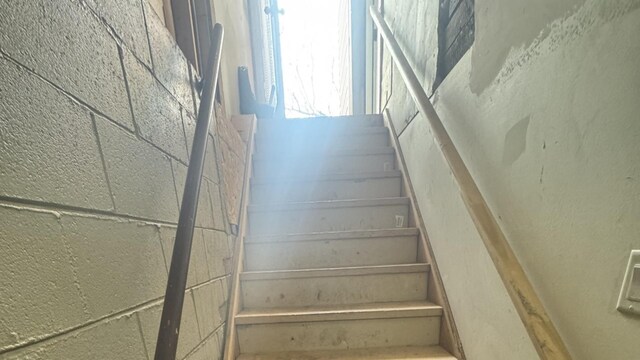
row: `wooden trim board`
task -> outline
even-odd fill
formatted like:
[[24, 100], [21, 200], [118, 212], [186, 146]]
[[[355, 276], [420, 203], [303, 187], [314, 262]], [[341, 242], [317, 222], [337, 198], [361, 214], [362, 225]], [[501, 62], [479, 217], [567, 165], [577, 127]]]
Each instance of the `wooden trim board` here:
[[243, 262], [244, 240], [247, 233], [248, 222], [247, 218], [250, 201], [250, 188], [252, 169], [252, 160], [253, 156], [257, 123], [257, 118], [254, 117], [250, 128], [249, 139], [247, 143], [247, 150], [245, 160], [244, 178], [240, 210], [239, 227], [238, 233], [235, 244], [233, 258], [233, 264], [232, 283], [230, 291], [226, 330], [226, 334], [224, 342], [223, 357], [224, 360], [234, 360], [239, 354], [239, 343], [237, 337], [235, 322], [235, 317], [239, 313], [241, 306], [240, 279], [240, 275], [243, 270]]
[[417, 201], [413, 187], [408, 172], [396, 130], [390, 117], [388, 109], [386, 109], [383, 114], [386, 126], [389, 128], [390, 144], [395, 150], [397, 166], [402, 173], [403, 185], [403, 191], [402, 195], [408, 197], [410, 201], [410, 218], [409, 226], [413, 226], [419, 229], [418, 261], [423, 261], [431, 264], [431, 271], [429, 272], [428, 295], [429, 300], [438, 305], [443, 306], [443, 313], [441, 325], [440, 341], [440, 345], [460, 360], [466, 359], [464, 352], [445, 291], [444, 287], [428, 237], [427, 232]]

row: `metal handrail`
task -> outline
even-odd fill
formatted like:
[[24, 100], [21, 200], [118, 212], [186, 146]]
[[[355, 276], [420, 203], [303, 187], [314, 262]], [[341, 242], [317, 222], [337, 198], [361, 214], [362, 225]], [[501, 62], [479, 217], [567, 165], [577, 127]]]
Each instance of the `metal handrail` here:
[[169, 273], [168, 280], [154, 358], [156, 360], [175, 360], [176, 353], [189, 264], [194, 229], [207, 143], [207, 138], [214, 111], [214, 102], [219, 72], [224, 31], [222, 25], [216, 23], [213, 28], [212, 39], [204, 81], [200, 106], [198, 111], [198, 115], [182, 201]]
[[373, 20], [386, 44], [397, 67], [414, 101], [431, 126], [431, 131], [445, 158], [459, 187], [461, 196], [515, 307], [541, 359], [555, 359], [570, 360], [571, 356], [524, 271], [471, 175], [419, 81], [382, 16], [372, 5], [369, 10]]

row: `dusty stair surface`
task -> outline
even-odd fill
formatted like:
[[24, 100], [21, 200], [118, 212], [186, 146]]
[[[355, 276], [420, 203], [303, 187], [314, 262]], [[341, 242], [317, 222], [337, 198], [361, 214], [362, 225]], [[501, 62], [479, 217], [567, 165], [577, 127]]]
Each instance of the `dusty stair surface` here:
[[239, 277], [241, 307], [235, 318], [239, 360], [274, 359], [456, 359], [439, 346], [443, 308], [428, 301], [430, 264], [419, 262], [418, 247], [419, 230], [409, 224], [411, 200], [403, 195], [401, 172], [397, 170], [395, 151], [390, 145], [389, 134], [380, 115], [302, 119], [259, 123], [256, 135], [248, 215], [248, 234], [244, 241], [243, 270]]

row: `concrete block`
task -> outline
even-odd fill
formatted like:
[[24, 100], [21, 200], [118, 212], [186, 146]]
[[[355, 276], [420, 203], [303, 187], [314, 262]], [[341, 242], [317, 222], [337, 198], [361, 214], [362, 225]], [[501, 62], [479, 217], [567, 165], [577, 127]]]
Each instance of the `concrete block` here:
[[217, 334], [214, 333], [204, 340], [198, 348], [189, 355], [186, 359], [191, 360], [215, 360], [220, 359], [221, 355], [220, 347], [218, 343]]
[[238, 155], [244, 158], [246, 146], [245, 142], [242, 139], [238, 131], [232, 123], [230, 118], [226, 116], [216, 116], [216, 131], [220, 140], [227, 143], [232, 151]]
[[[215, 285], [213, 289], [216, 300], [217, 298], [220, 304], [225, 303], [228, 299], [228, 294], [226, 286], [227, 281], [226, 277], [218, 280], [214, 282]], [[221, 313], [222, 318], [226, 318], [227, 313]]]
[[130, 91], [132, 108], [141, 136], [173, 156], [185, 162], [188, 160], [184, 133], [179, 104], [171, 95], [139, 61], [130, 53], [130, 52], [124, 51], [124, 63]]
[[[214, 228], [215, 224], [213, 211], [211, 207], [210, 194], [210, 184], [213, 184], [204, 179], [203, 178], [201, 185], [198, 203], [198, 208], [196, 216], [196, 226], [203, 228]], [[182, 164], [172, 160], [175, 181], [176, 191], [178, 195], [178, 200], [181, 205], [187, 174], [187, 167]]]
[[93, 9], [115, 32], [123, 41], [136, 55], [141, 60], [151, 68], [151, 61], [149, 45], [145, 23], [145, 17], [143, 13], [142, 2], [138, 0], [110, 1], [105, 0], [88, 0], [87, 5]]
[[[193, 101], [193, 114], [197, 115], [199, 110], [201, 95], [198, 91], [197, 83], [202, 80], [201, 78], [192, 64], [189, 63], [190, 77], [192, 93]], [[218, 106], [215, 103], [214, 106]]]
[[197, 316], [194, 299], [192, 291], [187, 291], [185, 295], [185, 301], [183, 309], [181, 329], [180, 330], [179, 341], [177, 355], [178, 358], [183, 358], [197, 346], [202, 341], [202, 336], [199, 331]]
[[32, 69], [38, 74], [94, 107], [112, 119], [131, 129], [133, 126], [120, 58], [117, 45], [103, 24], [80, 1], [59, 1], [36, 0], [32, 1], [2, 2], [0, 14], [0, 48], [17, 61]]
[[173, 222], [177, 222], [178, 216], [178, 210], [170, 160], [167, 156], [148, 144], [135, 138], [130, 134], [100, 118], [96, 118], [96, 123], [117, 212], [146, 218]]
[[194, 232], [193, 241], [192, 243], [190, 267], [193, 267], [193, 277], [195, 277], [192, 284], [201, 284], [211, 279], [211, 277], [209, 273], [208, 260], [206, 253], [206, 249], [204, 245], [203, 238], [203, 230], [195, 228]]
[[[207, 281], [210, 279], [209, 272], [209, 267], [206, 254], [206, 248], [204, 247], [203, 240], [202, 229], [196, 228], [194, 231], [187, 280], [187, 287], [189, 288]], [[169, 272], [175, 240], [176, 228], [174, 227], [162, 226], [160, 229], [160, 234], [163, 252], [166, 263], [166, 271]]]
[[216, 230], [203, 230], [204, 245], [207, 256], [210, 276], [214, 278], [226, 275], [227, 272], [224, 265], [224, 259], [231, 259], [231, 252], [228, 246], [227, 237], [228, 235], [224, 232]]
[[225, 329], [223, 326], [216, 331], [216, 335], [218, 340], [218, 347], [219, 351], [221, 351], [225, 341]]
[[187, 145], [187, 151], [190, 159], [190, 156], [192, 149], [195, 131], [196, 122], [196, 118], [189, 112], [185, 109], [181, 107], [181, 111], [184, 131], [185, 136]]
[[25, 359], [34, 360], [64, 359], [69, 360], [103, 359], [134, 360], [146, 359], [146, 354], [139, 327], [135, 317], [129, 314], [119, 317], [105, 320], [81, 329], [23, 349], [3, 355], [2, 359], [11, 360]]
[[120, 311], [163, 296], [167, 281], [167, 275], [158, 231], [155, 226], [134, 221], [72, 216], [63, 215], [60, 221], [63, 229], [63, 240], [72, 258], [72, 264], [77, 277], [77, 285], [85, 298], [92, 318], [99, 318], [112, 313]]
[[256, 121], [256, 118], [254, 114], [244, 114], [240, 115], [231, 115], [231, 122], [236, 130], [237, 130], [243, 142], [247, 142], [248, 141], [251, 125], [253, 121]]
[[211, 282], [193, 289], [193, 293], [200, 332], [203, 337], [207, 337], [213, 333], [217, 327], [222, 324], [222, 319], [219, 310], [221, 304], [214, 289], [217, 285], [218, 282]]
[[2, 259], [0, 263], [0, 320], [0, 351], [9, 346], [62, 331], [90, 320], [89, 314], [84, 310], [86, 304], [76, 286], [77, 278], [68, 253], [62, 240], [62, 229], [56, 214], [31, 211], [27, 209], [22, 209], [0, 206], [0, 248], [2, 248]]
[[149, 0], [149, 3], [152, 9], [161, 21], [162, 23], [166, 25], [166, 22], [164, 16], [164, 7], [163, 0]]
[[207, 138], [207, 147], [206, 151], [205, 164], [203, 174], [206, 177], [210, 180], [215, 183], [219, 183], [218, 162], [218, 158], [216, 155], [216, 148], [213, 137], [210, 134]]
[[0, 92], [2, 99], [0, 110], [0, 171], [0, 195], [103, 210], [109, 210], [113, 208], [99, 150], [89, 112], [73, 102], [61, 92], [4, 58], [0, 57]]
[[237, 223], [239, 218], [241, 197], [244, 183], [245, 158], [244, 155], [241, 157], [231, 149], [229, 144], [224, 141], [219, 141], [220, 146], [219, 149], [221, 155], [219, 162], [222, 173], [221, 181], [224, 186], [225, 194], [225, 205], [227, 212], [227, 217], [231, 223]]
[[171, 93], [177, 98], [180, 103], [188, 109], [193, 108], [193, 103], [191, 81], [188, 68], [188, 62], [184, 55], [167, 29], [148, 3], [144, 0], [147, 27], [154, 66], [154, 71], [156, 76]]
[[[200, 343], [201, 339], [199, 332], [195, 308], [191, 291], [190, 290], [185, 293], [185, 297], [183, 306], [176, 359], [182, 359]], [[137, 311], [140, 322], [143, 338], [151, 358], [155, 352], [155, 350], [163, 303], [159, 302]]]
[[[219, 182], [218, 169], [216, 162], [218, 161], [216, 154], [216, 147], [212, 135], [209, 135], [208, 138], [203, 175], [213, 182], [217, 183]], [[195, 132], [196, 120], [189, 112], [183, 109], [182, 111], [183, 121], [189, 157], [191, 153], [192, 149]], [[211, 128], [214, 128], [215, 124], [211, 124]]]
[[211, 201], [212, 211], [212, 218], [214, 223], [213, 228], [224, 231], [226, 231], [227, 227], [227, 219], [224, 213], [224, 206], [222, 198], [221, 190], [219, 185], [212, 182], [207, 181], [209, 188], [209, 192]]

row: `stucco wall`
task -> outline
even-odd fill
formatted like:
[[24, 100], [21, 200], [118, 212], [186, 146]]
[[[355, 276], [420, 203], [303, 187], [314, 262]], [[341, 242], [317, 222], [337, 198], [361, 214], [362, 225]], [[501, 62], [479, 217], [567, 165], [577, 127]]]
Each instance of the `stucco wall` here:
[[[476, 0], [476, 43], [433, 94], [432, 100], [444, 123], [571, 352], [575, 360], [636, 359], [640, 350], [640, 318], [616, 312], [616, 302], [630, 250], [640, 248], [640, 124], [639, 120], [640, 60], [640, 1], [577, 1]], [[401, 134], [400, 139], [468, 359], [538, 359], [535, 352], [459, 196], [459, 192], [424, 119], [408, 101], [402, 80], [385, 56], [384, 99]], [[427, 90], [432, 88], [437, 47], [425, 48], [421, 39], [437, 39], [437, 13], [415, 12], [412, 7], [434, 8], [436, 0], [417, 3], [385, 0], [386, 17]]]
[[[159, 18], [145, 1], [67, 0], [1, 1], [0, 6], [0, 271], [0, 359], [152, 359], [194, 128], [197, 97], [193, 92], [192, 70]], [[219, 175], [213, 131], [210, 137], [186, 293], [178, 354], [179, 359], [215, 359], [220, 356], [227, 299], [231, 242], [223, 202], [225, 192]]]

